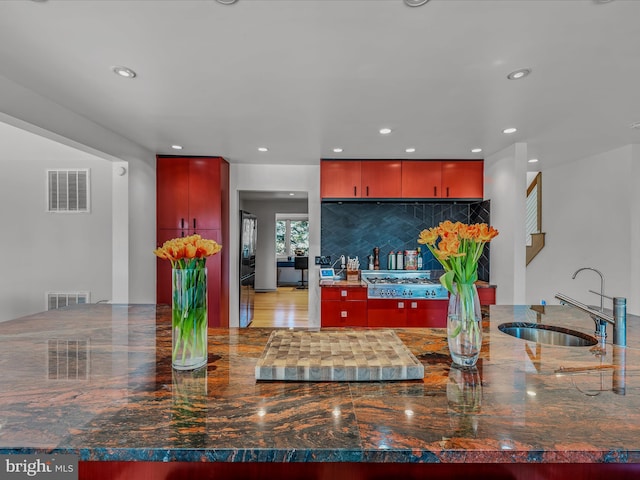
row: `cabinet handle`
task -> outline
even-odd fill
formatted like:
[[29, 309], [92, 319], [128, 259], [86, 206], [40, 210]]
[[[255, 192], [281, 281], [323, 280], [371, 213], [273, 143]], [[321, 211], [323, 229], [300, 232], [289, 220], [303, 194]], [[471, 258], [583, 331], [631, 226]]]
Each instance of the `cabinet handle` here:
[[184, 218], [181, 218], [181, 227], [179, 228], [183, 229], [184, 227]]
[[449, 195], [449, 187], [447, 187], [446, 190], [446, 196], [448, 199]]
[[398, 308], [400, 309], [404, 309], [404, 302], [398, 302]]
[[193, 221], [193, 227], [195, 230], [196, 226], [196, 219], [194, 216]]
[[341, 311], [340, 314], [341, 314], [341, 318], [347, 318], [347, 311]]
[[369, 186], [367, 186], [366, 189], [366, 195], [368, 198], [369, 194]]
[[348, 291], [346, 290], [341, 290], [341, 296], [343, 297], [347, 297], [348, 293]]
[[355, 186], [353, 187], [354, 191], [354, 197], [357, 196], [357, 187]]
[[437, 195], [437, 186], [434, 186], [434, 197], [438, 196]]

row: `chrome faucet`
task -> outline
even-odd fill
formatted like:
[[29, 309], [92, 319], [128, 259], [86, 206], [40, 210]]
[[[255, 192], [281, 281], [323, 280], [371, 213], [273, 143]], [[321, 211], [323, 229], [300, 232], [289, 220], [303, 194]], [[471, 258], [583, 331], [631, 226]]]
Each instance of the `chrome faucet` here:
[[604, 294], [604, 277], [602, 273], [598, 270], [594, 268], [590, 267], [582, 267], [573, 274], [572, 279], [576, 278], [577, 274], [584, 270], [590, 270], [596, 272], [600, 277], [600, 312], [604, 312], [604, 308], [603, 304], [605, 295]]
[[597, 311], [584, 304], [562, 294], [558, 293], [554, 296], [559, 299], [562, 304], [568, 304], [589, 314], [596, 324], [596, 330], [595, 334], [603, 340], [606, 336], [606, 324], [609, 323], [613, 325], [613, 345], [626, 346], [626, 298], [622, 297], [613, 297], [613, 316], [607, 314], [602, 311]]

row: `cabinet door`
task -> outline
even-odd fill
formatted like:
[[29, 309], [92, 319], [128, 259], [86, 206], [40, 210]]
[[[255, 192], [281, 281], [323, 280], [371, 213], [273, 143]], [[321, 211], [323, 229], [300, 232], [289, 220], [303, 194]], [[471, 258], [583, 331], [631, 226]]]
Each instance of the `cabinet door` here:
[[361, 196], [361, 161], [328, 160], [321, 160], [321, 198], [352, 198]]
[[361, 164], [361, 187], [362, 191], [360, 196], [364, 198], [400, 198], [402, 195], [402, 161], [374, 160], [372, 161], [363, 161]]
[[184, 229], [188, 228], [189, 216], [189, 159], [177, 157], [159, 157], [157, 160], [156, 179], [157, 197], [157, 229]]
[[374, 299], [368, 301], [368, 327], [381, 327], [400, 328], [406, 326], [406, 307], [410, 304], [408, 300], [401, 299], [395, 300], [388, 299], [382, 300]]
[[327, 327], [367, 326], [367, 301], [321, 301], [321, 327]]
[[[208, 257], [206, 262], [207, 274], [208, 300], [208, 327], [228, 327], [224, 323], [224, 311], [221, 304], [224, 300], [224, 295], [228, 295], [228, 290], [225, 291], [224, 279], [222, 273], [222, 264], [223, 258], [222, 251], [218, 254]], [[220, 230], [199, 230], [196, 232], [206, 239], [214, 240], [218, 243], [222, 243], [222, 236]]]
[[[171, 305], [172, 303], [172, 276], [171, 261], [157, 258], [156, 281], [156, 303]], [[157, 232], [157, 247], [160, 247], [165, 241], [187, 235], [187, 230], [163, 229], [159, 229]]]
[[409, 327], [434, 328], [446, 328], [448, 304], [448, 300], [409, 300], [406, 313], [407, 317], [406, 326]]
[[402, 197], [407, 198], [439, 198], [442, 193], [441, 182], [442, 184], [442, 175], [441, 170], [442, 166], [442, 162], [438, 161], [402, 161]]
[[483, 199], [484, 168], [482, 161], [442, 161], [442, 178], [443, 198], [470, 198]]
[[350, 287], [328, 286], [321, 286], [321, 299], [324, 300], [348, 301], [355, 300], [367, 300], [367, 287]]
[[492, 305], [496, 303], [496, 287], [478, 287], [477, 289], [480, 302], [481, 305]]
[[221, 173], [220, 163], [222, 159], [213, 157], [215, 158], [194, 158], [190, 159], [189, 168], [189, 215], [188, 220], [190, 229], [197, 231], [202, 230], [221, 229], [221, 209], [220, 205], [221, 201], [220, 195]]

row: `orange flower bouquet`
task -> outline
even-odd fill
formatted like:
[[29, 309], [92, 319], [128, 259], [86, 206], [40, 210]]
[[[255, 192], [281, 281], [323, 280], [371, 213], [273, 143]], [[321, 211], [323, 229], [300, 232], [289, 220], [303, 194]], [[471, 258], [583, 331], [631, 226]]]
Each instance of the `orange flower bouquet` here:
[[166, 242], [153, 252], [160, 258], [170, 260], [172, 267], [172, 367], [179, 370], [195, 369], [205, 365], [207, 361], [207, 283], [206, 258], [219, 252], [223, 246], [212, 240], [204, 239], [199, 235], [192, 235], [187, 237], [175, 238]]
[[477, 271], [479, 258], [482, 254], [485, 245], [498, 235], [498, 231], [486, 224], [465, 224], [458, 222], [444, 221], [439, 226], [424, 230], [419, 234], [418, 243], [425, 245], [443, 267], [445, 272], [440, 278], [440, 282], [450, 293], [449, 309], [447, 323], [449, 348], [454, 362], [462, 366], [472, 366], [476, 363], [481, 347], [481, 312], [475, 283], [478, 279]]

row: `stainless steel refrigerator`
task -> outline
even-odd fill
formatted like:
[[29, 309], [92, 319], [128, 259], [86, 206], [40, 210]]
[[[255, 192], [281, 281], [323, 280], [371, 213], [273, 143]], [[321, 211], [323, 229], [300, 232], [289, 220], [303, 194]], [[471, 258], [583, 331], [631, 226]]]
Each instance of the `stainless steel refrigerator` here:
[[239, 288], [240, 290], [239, 327], [246, 327], [252, 322], [254, 313], [255, 273], [257, 230], [257, 221], [256, 216], [248, 212], [240, 210], [240, 283]]

